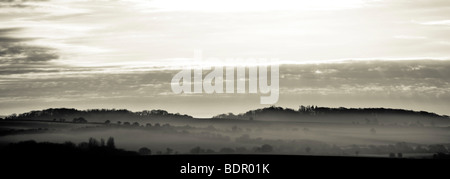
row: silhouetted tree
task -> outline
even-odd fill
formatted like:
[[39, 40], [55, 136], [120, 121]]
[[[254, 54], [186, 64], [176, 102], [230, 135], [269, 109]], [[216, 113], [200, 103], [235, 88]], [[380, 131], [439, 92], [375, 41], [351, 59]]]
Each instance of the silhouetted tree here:
[[416, 148], [414, 150], [415, 153], [426, 153], [429, 151], [427, 149], [420, 145], [416, 146]]
[[306, 147], [305, 150], [306, 153], [310, 153], [311, 152], [311, 148], [310, 147]]
[[127, 151], [116, 149], [110, 149], [106, 150], [98, 148], [92, 146], [96, 146], [95, 141], [97, 140], [90, 138], [89, 142], [81, 142], [77, 147], [74, 143], [70, 142], [66, 142], [62, 144], [56, 143], [45, 142], [37, 143], [33, 141], [27, 141], [16, 143], [12, 143], [4, 148], [2, 147], [1, 151], [10, 154], [20, 154], [30, 156], [42, 155], [47, 156], [62, 156], [61, 154], [75, 156], [82, 154], [97, 155], [137, 155], [136, 152]]
[[110, 148], [114, 149], [115, 148], [115, 144], [114, 139], [113, 137], [109, 137], [106, 144], [107, 147]]
[[450, 154], [441, 153], [437, 153], [433, 155], [433, 158], [436, 159], [450, 159]]
[[139, 149], [138, 152], [140, 155], [151, 155], [151, 150], [145, 147], [143, 147]]
[[88, 144], [90, 148], [94, 147], [98, 147], [99, 146], [99, 142], [94, 138], [90, 137], [92, 138], [89, 138]]
[[72, 148], [75, 148], [76, 146], [76, 144], [72, 142], [68, 141], [67, 141], [63, 143], [64, 145], [69, 146]]
[[235, 152], [236, 151], [230, 148], [225, 147], [225, 148], [220, 149], [219, 153], [220, 152], [221, 153], [225, 153], [230, 154]]
[[437, 153], [446, 153], [448, 152], [444, 145], [438, 144], [434, 144], [436, 145], [429, 145], [428, 147], [430, 152]]
[[202, 149], [198, 146], [190, 150], [190, 153], [193, 154], [198, 154], [206, 152], [204, 151], [206, 150]]
[[242, 153], [246, 153], [249, 151], [244, 147], [237, 147], [235, 151], [237, 152], [235, 153], [244, 154]]
[[73, 123], [87, 123], [87, 120], [85, 118], [81, 117], [77, 118], [75, 118], [73, 119]]
[[173, 153], [173, 149], [169, 148], [166, 148], [166, 154], [170, 155], [171, 154]]
[[106, 120], [104, 123], [106, 124], [110, 124], [112, 122], [110, 120]]
[[103, 147], [105, 146], [105, 141], [102, 137], [100, 141], [100, 146]]
[[80, 149], [87, 150], [89, 148], [89, 144], [86, 142], [82, 142], [78, 144], [78, 146]]
[[153, 115], [168, 115], [169, 113], [167, 111], [163, 110], [152, 110], [149, 112]]
[[258, 153], [268, 153], [273, 151], [273, 147], [271, 145], [265, 144], [260, 147], [255, 147], [253, 150]]
[[272, 146], [268, 144], [264, 144], [263, 146], [262, 144], [261, 151], [267, 153], [268, 153], [273, 151], [273, 147]]

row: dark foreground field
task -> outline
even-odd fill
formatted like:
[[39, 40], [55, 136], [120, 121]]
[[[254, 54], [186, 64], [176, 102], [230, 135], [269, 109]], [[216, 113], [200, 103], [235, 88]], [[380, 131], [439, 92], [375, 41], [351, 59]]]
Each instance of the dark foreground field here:
[[[440, 159], [409, 159], [387, 158], [353, 157], [312, 156], [290, 155], [165, 155], [143, 156], [90, 156], [86, 155], [66, 156], [43, 155], [39, 156], [10, 156], [2, 156], [2, 174], [21, 178], [38, 176], [48, 178], [74, 177], [125, 178], [137, 178], [174, 177], [178, 178], [193, 177], [225, 177], [260, 178], [273, 178], [283, 176], [290, 178], [313, 178], [336, 177], [356, 178], [375, 177], [402, 177], [423, 176], [432, 177], [445, 173], [448, 166], [448, 160]], [[226, 164], [243, 166], [242, 164], [252, 165], [265, 164], [268, 170], [263, 173], [255, 169], [253, 173], [243, 172], [242, 168], [236, 167], [231, 171], [226, 172]], [[210, 173], [191, 173], [187, 174], [181, 172], [182, 166], [188, 166], [214, 166], [214, 171]]]

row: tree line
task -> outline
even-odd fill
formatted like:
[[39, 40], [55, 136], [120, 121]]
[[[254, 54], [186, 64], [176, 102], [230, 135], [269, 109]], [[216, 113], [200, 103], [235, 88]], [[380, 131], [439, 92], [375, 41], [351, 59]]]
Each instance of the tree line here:
[[20, 114], [13, 114], [8, 116], [3, 119], [8, 120], [51, 120], [59, 122], [66, 122], [66, 119], [73, 119], [72, 122], [81, 123], [85, 121], [79, 118], [101, 119], [124, 118], [138, 119], [153, 118], [192, 118], [192, 116], [179, 114], [180, 113], [170, 113], [164, 110], [159, 109], [151, 110], [146, 110], [137, 112], [133, 112], [125, 109], [99, 109], [79, 110], [72, 108], [51, 108], [49, 109], [32, 111]]
[[16, 143], [12, 143], [0, 148], [0, 154], [14, 154], [26, 156], [49, 155], [138, 155], [138, 152], [126, 151], [121, 149], [117, 149], [115, 145], [114, 138], [110, 137], [106, 140], [102, 139], [98, 140], [92, 137], [86, 142], [82, 142], [78, 144], [69, 141], [62, 143], [39, 142], [33, 141], [35, 140], [24, 141]]
[[446, 115], [437, 115], [439, 114], [423, 111], [417, 111], [401, 109], [383, 108], [350, 108], [340, 107], [336, 108], [326, 107], [320, 107], [312, 105], [306, 105], [308, 106], [301, 105], [297, 110], [293, 109], [274, 106], [253, 110], [248, 111], [244, 113], [237, 114], [229, 113], [220, 114], [213, 117], [213, 118], [226, 119], [234, 119], [253, 120], [262, 117], [272, 116], [280, 118], [293, 118], [304, 117], [311, 118], [329, 116], [359, 115], [366, 116], [398, 115], [407, 116], [413, 116], [425, 118], [429, 118], [450, 119], [450, 117]]

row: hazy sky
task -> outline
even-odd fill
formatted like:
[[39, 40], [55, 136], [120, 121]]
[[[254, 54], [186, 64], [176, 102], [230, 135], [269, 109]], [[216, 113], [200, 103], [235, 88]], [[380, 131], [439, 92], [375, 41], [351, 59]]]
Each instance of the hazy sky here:
[[225, 112], [240, 112], [259, 107], [259, 95], [174, 95], [170, 89], [170, 81], [177, 68], [183, 67], [193, 56], [195, 50], [201, 49], [205, 57], [230, 58], [277, 58], [279, 63], [300, 64], [280, 67], [280, 100], [276, 105], [295, 108], [302, 104], [355, 107], [395, 107], [449, 114], [450, 78], [449, 72], [450, 46], [450, 0], [322, 0], [306, 1], [298, 0], [189, 0], [113, 0], [109, 1], [65, 0], [0, 0], [0, 114], [18, 113], [51, 107], [100, 108], [126, 108], [134, 111], [158, 108], [203, 117]]

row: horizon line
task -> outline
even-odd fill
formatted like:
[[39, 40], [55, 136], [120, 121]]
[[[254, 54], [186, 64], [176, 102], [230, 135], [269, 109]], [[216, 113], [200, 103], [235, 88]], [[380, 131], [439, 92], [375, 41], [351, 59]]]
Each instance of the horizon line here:
[[[121, 108], [123, 109], [115, 108], [98, 108], [80, 109], [72, 107], [55, 107], [40, 109], [34, 110], [30, 110], [27, 112], [17, 113], [13, 113], [9, 115], [1, 114], [0, 115], [0, 116], [7, 117], [12, 115], [15, 114], [17, 115], [35, 111], [41, 111], [49, 109], [74, 109], [79, 111], [100, 110], [126, 110], [133, 113], [156, 110], [163, 110], [171, 114], [175, 114], [186, 115], [190, 116], [194, 118], [213, 118], [213, 117], [221, 114], [225, 114], [232, 113], [233, 115], [237, 115], [244, 114], [247, 112], [256, 110], [261, 109], [271, 108], [273, 107], [277, 108], [280, 107], [284, 109], [290, 109], [296, 111], [298, 111], [298, 109], [294, 109], [292, 108], [273, 105], [267, 106], [269, 107], [256, 108], [240, 113], [225, 112], [208, 117], [197, 117], [193, 115], [186, 114], [182, 114], [178, 112], [170, 112], [164, 109], [159, 108], [150, 109], [146, 109], [138, 111], [134, 111], [127, 109]], [[312, 106], [330, 108], [331, 109], [337, 109], [341, 108], [348, 109], [379, 109], [396, 110], [400, 110], [414, 112], [426, 112], [431, 114], [435, 114], [442, 117], [449, 117], [449, 115], [443, 114], [439, 114], [435, 112], [421, 110], [417, 110], [401, 108], [378, 107], [346, 107], [342, 106], [338, 107], [330, 107], [324, 106], [312, 105]], [[302, 106], [306, 106], [304, 105], [298, 105], [299, 107]], [[307, 106], [311, 106], [311, 105], [305, 105]]]

